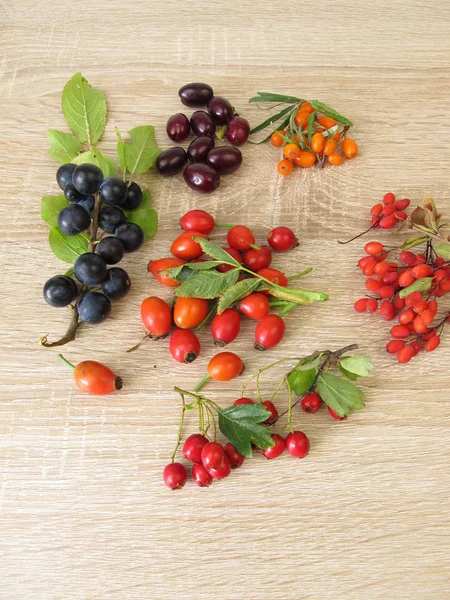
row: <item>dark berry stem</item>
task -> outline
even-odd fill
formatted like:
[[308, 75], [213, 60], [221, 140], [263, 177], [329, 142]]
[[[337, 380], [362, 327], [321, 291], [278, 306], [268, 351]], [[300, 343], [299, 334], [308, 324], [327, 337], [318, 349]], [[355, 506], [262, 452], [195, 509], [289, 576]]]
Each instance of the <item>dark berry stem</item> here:
[[90, 232], [89, 247], [89, 252], [95, 252], [95, 245], [97, 241], [98, 221], [99, 217], [99, 213], [101, 205], [101, 200], [98, 192], [95, 197], [95, 205], [94, 210], [92, 216], [92, 220]]
[[47, 348], [61, 346], [66, 344], [76, 339], [76, 333], [80, 325], [79, 317], [77, 308], [77, 304], [74, 305], [76, 306], [72, 306], [72, 316], [71, 321], [67, 330], [63, 337], [58, 340], [54, 342], [48, 342], [48, 336], [44, 336], [40, 338], [39, 343], [42, 346]]
[[361, 237], [367, 233], [374, 229], [381, 220], [381, 216], [378, 220], [367, 229], [350, 239], [346, 241], [344, 241], [338, 240], [338, 243], [344, 245], [349, 243]]

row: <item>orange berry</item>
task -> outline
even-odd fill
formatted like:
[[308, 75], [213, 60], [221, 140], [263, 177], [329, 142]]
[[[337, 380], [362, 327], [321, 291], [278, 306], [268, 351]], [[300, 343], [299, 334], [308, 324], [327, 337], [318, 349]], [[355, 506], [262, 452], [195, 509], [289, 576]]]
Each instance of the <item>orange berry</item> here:
[[299, 127], [304, 124], [307, 123], [308, 119], [310, 113], [299, 110], [296, 115], [294, 121], [297, 127]]
[[344, 154], [348, 159], [352, 159], [358, 155], [358, 147], [356, 143], [353, 139], [349, 138], [346, 138], [342, 143], [342, 150]]
[[301, 106], [299, 110], [300, 111], [310, 114], [315, 111], [315, 108], [308, 102], [304, 102]]
[[323, 116], [318, 119], [319, 124], [321, 125], [327, 129], [329, 129], [336, 125], [338, 123], [332, 118], [327, 116]]
[[341, 134], [338, 130], [333, 136], [333, 139], [337, 142], [339, 142], [341, 139]]
[[290, 174], [293, 168], [293, 164], [288, 160], [284, 159], [279, 162], [277, 167], [278, 173], [284, 176]]
[[327, 140], [325, 144], [323, 149], [323, 153], [327, 156], [329, 156], [335, 152], [337, 146], [337, 142], [333, 139], [332, 138]]
[[298, 157], [301, 151], [298, 145], [293, 143], [289, 143], [285, 145], [283, 152], [285, 158], [292, 160]]
[[327, 156], [327, 159], [330, 164], [337, 166], [342, 165], [343, 161], [343, 157], [342, 155], [335, 152], [330, 155]]
[[279, 147], [283, 144], [283, 140], [280, 136], [279, 133], [281, 133], [283, 135], [287, 134], [285, 130], [280, 130], [280, 132], [274, 132], [270, 138], [273, 146], [278, 147]]
[[325, 138], [322, 133], [318, 132], [313, 135], [311, 139], [311, 148], [314, 152], [318, 153], [322, 152], [325, 146]]
[[306, 168], [312, 167], [316, 161], [316, 157], [313, 153], [306, 151], [301, 150], [299, 156], [293, 160], [294, 164], [301, 167]]

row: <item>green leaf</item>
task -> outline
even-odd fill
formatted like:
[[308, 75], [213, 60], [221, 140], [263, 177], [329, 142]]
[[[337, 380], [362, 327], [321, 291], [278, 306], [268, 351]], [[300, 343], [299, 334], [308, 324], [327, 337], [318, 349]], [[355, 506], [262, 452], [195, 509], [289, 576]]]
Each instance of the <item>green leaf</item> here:
[[53, 228], [49, 233], [49, 243], [52, 250], [56, 257], [65, 262], [72, 263], [82, 254], [88, 251], [88, 237], [84, 232], [75, 236], [66, 236], [57, 228]]
[[99, 167], [102, 171], [105, 178], [107, 177], [116, 175], [116, 168], [114, 163], [111, 158], [107, 157], [96, 147], [92, 146], [90, 151], [85, 152], [79, 155], [72, 160], [73, 163], [78, 165], [86, 163], [93, 164]]
[[60, 211], [69, 204], [69, 203], [63, 194], [56, 196], [43, 196], [41, 203], [41, 218], [52, 228], [58, 227], [58, 216]]
[[295, 370], [308, 370], [315, 369], [323, 360], [323, 356], [322, 354], [312, 360], [307, 360], [303, 359], [296, 365]]
[[133, 128], [129, 133], [131, 137], [131, 142], [124, 142], [121, 137], [117, 129], [118, 140], [117, 150], [119, 157], [122, 170], [132, 174], [143, 174], [154, 166], [155, 162], [161, 151], [155, 141], [155, 131], [153, 126], [149, 125], [147, 126], [141, 126]]
[[431, 287], [433, 281], [433, 277], [423, 277], [425, 278], [418, 279], [412, 284], [406, 288], [402, 289], [399, 293], [400, 298], [406, 298], [410, 294], [416, 291], [423, 293], [428, 291]]
[[323, 373], [318, 379], [316, 390], [326, 404], [341, 417], [347, 416], [353, 410], [364, 407], [363, 396], [363, 392], [354, 385], [338, 376], [327, 373]]
[[62, 95], [62, 111], [70, 128], [78, 140], [91, 146], [100, 140], [104, 132], [106, 121], [106, 102], [104, 94], [102, 92], [91, 87], [81, 73], [77, 73], [72, 78], [64, 87]]
[[216, 298], [225, 292], [230, 287], [236, 283], [240, 272], [236, 269], [225, 273], [220, 273], [216, 271], [200, 271], [186, 281], [179, 287], [175, 290], [175, 295], [179, 297], [194, 297], [208, 299], [212, 299]]
[[202, 249], [205, 254], [209, 257], [221, 263], [226, 262], [239, 267], [240, 265], [234, 258], [218, 245], [213, 243], [208, 240], [200, 238], [194, 236], [193, 239], [198, 242]]
[[158, 217], [156, 211], [151, 208], [151, 191], [147, 189], [143, 191], [143, 197], [142, 202], [138, 208], [133, 210], [125, 210], [123, 211], [128, 221], [140, 226], [144, 234], [144, 241], [145, 241], [153, 237], [156, 233], [158, 229]]
[[292, 108], [292, 105], [284, 108], [279, 112], [271, 116], [267, 119], [258, 125], [251, 129], [250, 134], [253, 134], [258, 132], [265, 128], [269, 125], [274, 124], [278, 120], [288, 113], [295, 112], [295, 109]]
[[348, 356], [340, 360], [340, 365], [347, 371], [359, 377], [364, 377], [368, 376], [375, 367], [370, 361], [368, 357], [362, 356]]
[[422, 236], [420, 237], [411, 237], [406, 240], [405, 241], [402, 245], [401, 248], [403, 250], [407, 250], [414, 247], [419, 245], [427, 241], [428, 240], [428, 236]]
[[71, 135], [55, 129], [47, 129], [47, 135], [50, 146], [48, 153], [50, 157], [58, 159], [63, 164], [71, 162], [74, 157], [81, 151], [82, 145], [78, 140]]
[[249, 99], [249, 103], [268, 102], [289, 103], [293, 103], [300, 102], [301, 99], [293, 96], [283, 95], [274, 93], [262, 92], [257, 92], [258, 96]]
[[288, 377], [289, 386], [294, 392], [298, 396], [305, 394], [311, 387], [313, 383], [317, 373], [316, 368], [305, 370], [293, 370]]
[[[307, 132], [308, 140], [308, 144], [310, 144], [313, 131], [313, 126], [314, 120], [317, 114], [315, 110], [308, 116], [307, 127], [308, 127]], [[302, 138], [299, 135], [300, 139]]]
[[323, 103], [313, 99], [310, 103], [316, 110], [322, 113], [326, 116], [330, 117], [339, 122], [345, 125], [351, 126], [354, 124], [350, 120], [345, 117], [327, 105]]
[[244, 298], [259, 287], [260, 283], [260, 280], [256, 278], [248, 278], [238, 282], [225, 291], [218, 303], [217, 309], [217, 313], [220, 314], [227, 308], [236, 302]]
[[74, 271], [73, 267], [70, 267], [64, 274], [65, 276], [74, 278]]
[[[259, 144], [263, 143], [269, 139], [275, 130], [276, 129], [271, 129], [271, 130], [265, 137], [260, 140], [256, 141], [248, 139], [248, 142], [255, 145], [259, 145]], [[276, 131], [278, 131], [283, 129], [288, 125], [290, 118], [290, 113], [282, 122], [277, 125], [277, 127]]]
[[260, 424], [270, 416], [270, 412], [265, 407], [260, 404], [242, 404], [244, 405], [233, 406], [218, 412], [218, 420], [220, 431], [236, 449], [239, 453], [249, 458], [252, 458], [252, 443], [264, 450], [274, 445], [269, 430]]
[[301, 305], [312, 304], [318, 302], [324, 301], [328, 299], [328, 295], [323, 293], [293, 288], [289, 288], [277, 285], [268, 286], [269, 291], [272, 296], [286, 300]]
[[351, 372], [346, 370], [340, 363], [339, 365], [339, 369], [345, 377], [352, 381], [356, 381], [358, 378], [359, 377], [355, 374]]
[[450, 260], [450, 244], [446, 243], [439, 243], [434, 246], [435, 251], [438, 256], [443, 258], [446, 260]]

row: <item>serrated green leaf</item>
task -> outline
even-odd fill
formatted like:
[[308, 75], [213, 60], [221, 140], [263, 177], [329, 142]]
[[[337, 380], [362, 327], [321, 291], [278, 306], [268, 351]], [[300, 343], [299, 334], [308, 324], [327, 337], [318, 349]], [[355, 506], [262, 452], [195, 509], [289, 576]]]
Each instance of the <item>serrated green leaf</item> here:
[[338, 122], [348, 126], [352, 126], [354, 124], [350, 120], [339, 113], [327, 105], [323, 103], [316, 100], [311, 100], [310, 103], [316, 110], [324, 114], [324, 115], [332, 118]]
[[317, 373], [316, 368], [311, 369], [307, 370], [300, 369], [292, 371], [288, 377], [289, 386], [298, 397], [304, 394], [309, 390], [313, 383]]
[[258, 132], [270, 125], [273, 124], [284, 116], [288, 113], [295, 112], [295, 110], [290, 106], [283, 109], [279, 112], [271, 116], [267, 119], [262, 122], [258, 125], [251, 129], [250, 134], [253, 134]]
[[339, 363], [339, 367], [338, 367], [342, 374], [350, 380], [352, 381], [356, 381], [358, 378], [359, 377], [355, 374], [348, 371], [340, 364]]
[[82, 144], [75, 138], [71, 135], [55, 129], [47, 129], [47, 136], [50, 146], [48, 153], [50, 157], [58, 159], [63, 164], [71, 162], [73, 158], [77, 156], [78, 152], [82, 149]]
[[334, 411], [340, 416], [345, 417], [353, 410], [364, 407], [363, 396], [363, 392], [354, 385], [338, 376], [327, 373], [323, 373], [318, 379], [316, 390], [324, 402]]
[[283, 95], [274, 93], [262, 92], [257, 92], [258, 96], [253, 97], [249, 99], [249, 103], [266, 102], [291, 103], [300, 102], [301, 99], [293, 96]]
[[116, 132], [118, 135], [118, 144], [117, 149], [122, 169], [131, 174], [142, 174], [149, 170], [155, 163], [157, 158], [161, 152], [155, 141], [155, 131], [152, 125], [135, 127], [129, 133], [132, 142], [123, 141], [117, 129]]
[[194, 297], [208, 299], [212, 299], [216, 298], [225, 292], [230, 287], [236, 283], [239, 275], [239, 271], [235, 269], [225, 273], [220, 273], [216, 271], [200, 271], [186, 281], [179, 287], [175, 290], [175, 295], [179, 297]]
[[303, 359], [296, 365], [295, 369], [298, 370], [308, 370], [315, 369], [323, 360], [323, 355], [320, 355], [314, 359], [305, 361]]
[[443, 258], [446, 260], [450, 260], [450, 244], [446, 243], [439, 243], [434, 246], [434, 249], [436, 253], [439, 257]]
[[411, 237], [406, 240], [405, 241], [402, 245], [401, 248], [403, 250], [407, 250], [414, 247], [419, 245], [427, 241], [429, 237], [425, 236], [421, 236], [419, 237]]
[[156, 211], [151, 208], [151, 191], [147, 189], [143, 191], [143, 196], [142, 201], [138, 208], [133, 210], [125, 210], [123, 211], [128, 221], [140, 226], [144, 234], [144, 241], [145, 241], [153, 237], [156, 233], [158, 229], [158, 217]]
[[78, 140], [91, 146], [100, 140], [104, 132], [106, 121], [106, 102], [104, 94], [102, 92], [91, 87], [81, 73], [77, 73], [68, 81], [63, 90], [62, 97], [62, 111], [70, 128]]
[[345, 357], [340, 360], [340, 366], [347, 371], [359, 377], [364, 377], [368, 376], [375, 367], [370, 361], [368, 357], [356, 355], [354, 356], [349, 356]]
[[222, 263], [226, 262], [239, 267], [240, 265], [234, 258], [223, 249], [219, 246], [208, 240], [200, 238], [194, 236], [193, 239], [198, 242], [202, 249], [205, 254], [209, 257]]
[[269, 430], [261, 424], [270, 416], [270, 412], [265, 407], [260, 404], [242, 404], [244, 405], [233, 406], [218, 412], [218, 418], [219, 428], [222, 433], [227, 439], [236, 449], [241, 454], [249, 458], [252, 458], [252, 443], [264, 450], [274, 445]]
[[328, 295], [318, 292], [293, 288], [289, 288], [277, 285], [273, 285], [268, 288], [271, 295], [300, 305], [312, 304], [318, 302], [325, 301], [328, 299]]
[[82, 254], [88, 251], [88, 244], [89, 238], [84, 232], [75, 236], [66, 236], [57, 228], [52, 228], [49, 233], [49, 244], [56, 257], [65, 262], [72, 263]]
[[[202, 271], [211, 270], [223, 263], [219, 261], [204, 261], [206, 262], [191, 263], [187, 263], [180, 266], [166, 270], [164, 273], [165, 274], [178, 281], [184, 281], [194, 275], [194, 271]], [[187, 271], [191, 271], [191, 275], [186, 276]]]
[[68, 201], [63, 194], [55, 196], [43, 196], [41, 203], [41, 218], [52, 228], [58, 227], [58, 216], [60, 211], [70, 203]]
[[410, 294], [416, 291], [423, 293], [428, 291], [431, 287], [433, 281], [433, 277], [423, 277], [425, 278], [418, 279], [412, 284], [406, 288], [402, 289], [399, 293], [400, 298], [406, 298]]
[[233, 304], [244, 298], [259, 287], [260, 283], [260, 280], [255, 278], [248, 278], [238, 282], [232, 286], [223, 294], [218, 303], [217, 309], [217, 313], [220, 314], [227, 308]]
[[99, 167], [102, 171], [105, 178], [111, 176], [116, 176], [116, 168], [114, 163], [112, 159], [106, 156], [96, 147], [92, 146], [90, 151], [85, 152], [79, 155], [72, 160], [73, 163], [78, 165], [86, 163], [93, 164]]

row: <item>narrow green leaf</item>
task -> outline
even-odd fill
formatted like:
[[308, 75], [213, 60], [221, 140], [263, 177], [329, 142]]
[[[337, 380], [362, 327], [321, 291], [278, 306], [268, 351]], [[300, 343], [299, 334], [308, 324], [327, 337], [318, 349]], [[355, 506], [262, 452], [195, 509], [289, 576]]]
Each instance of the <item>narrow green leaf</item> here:
[[305, 394], [309, 390], [313, 383], [317, 373], [316, 368], [305, 370], [301, 369], [297, 370], [297, 369], [290, 373], [288, 377], [289, 386], [294, 392], [298, 396]]
[[403, 250], [407, 250], [414, 247], [419, 245], [427, 241], [428, 237], [426, 236], [422, 236], [420, 237], [411, 237], [406, 240], [405, 241], [402, 245], [401, 248]]
[[242, 404], [244, 405], [233, 406], [218, 412], [218, 418], [219, 428], [222, 433], [227, 439], [236, 449], [241, 454], [249, 458], [252, 458], [252, 443], [264, 450], [274, 445], [269, 430], [261, 424], [271, 415], [262, 404]]
[[325, 301], [328, 299], [328, 295], [318, 292], [293, 288], [289, 288], [277, 285], [268, 287], [271, 295], [300, 305], [312, 304], [318, 302]]
[[439, 243], [434, 246], [434, 249], [436, 253], [439, 257], [443, 258], [446, 260], [450, 260], [450, 244], [446, 243]]
[[235, 269], [225, 273], [220, 273], [216, 271], [200, 271], [186, 281], [179, 287], [175, 290], [175, 295], [179, 297], [195, 297], [199, 298], [212, 299], [216, 298], [225, 292], [230, 287], [236, 283], [239, 275], [239, 271]]
[[41, 218], [52, 228], [58, 227], [58, 216], [60, 211], [69, 204], [69, 203], [63, 194], [56, 196], [43, 196], [41, 203]]
[[313, 107], [318, 111], [322, 113], [326, 116], [328, 116], [345, 125], [352, 126], [353, 124], [351, 121], [327, 105], [323, 103], [316, 100], [309, 101]]
[[99, 167], [102, 171], [105, 178], [116, 174], [116, 168], [114, 162], [110, 158], [105, 156], [97, 147], [91, 145], [91, 150], [80, 154], [72, 160], [73, 163], [78, 165], [82, 164], [87, 163], [93, 164]]
[[315, 110], [308, 116], [307, 127], [308, 127], [307, 131], [308, 141], [308, 145], [309, 143], [310, 145], [313, 132], [313, 126], [314, 120], [317, 114]]
[[71, 130], [79, 141], [90, 145], [94, 144], [100, 140], [103, 134], [106, 122], [106, 102], [104, 94], [102, 92], [91, 87], [81, 73], [77, 73], [68, 82], [63, 89], [62, 98], [62, 111]]
[[230, 263], [239, 267], [240, 265], [234, 258], [223, 249], [219, 246], [208, 240], [200, 238], [194, 236], [194, 240], [199, 243], [204, 253], [209, 257], [217, 261]]
[[274, 93], [264, 92], [257, 92], [258, 96], [250, 98], [249, 101], [250, 103], [265, 102], [292, 103], [296, 103], [301, 101], [301, 99], [293, 96], [283, 95]]
[[117, 129], [116, 131], [119, 139], [117, 149], [121, 165], [123, 171], [126, 171], [131, 174], [143, 174], [154, 166], [155, 162], [161, 151], [155, 141], [155, 131], [152, 125], [135, 127], [129, 133], [132, 142], [124, 142], [120, 136]]
[[223, 293], [218, 303], [217, 309], [217, 313], [220, 314], [227, 308], [233, 304], [244, 298], [259, 287], [260, 283], [260, 280], [256, 278], [248, 278], [238, 282]]
[[359, 377], [364, 377], [368, 376], [375, 367], [370, 361], [368, 357], [355, 355], [357, 356], [349, 356], [345, 357], [340, 360], [340, 365], [347, 371]]
[[58, 159], [63, 164], [71, 162], [74, 157], [81, 151], [82, 145], [78, 140], [71, 135], [55, 129], [47, 129], [47, 136], [50, 146], [48, 153], [50, 157]]
[[82, 254], [88, 251], [88, 237], [84, 232], [75, 236], [66, 236], [57, 228], [52, 228], [49, 233], [49, 244], [56, 257], [65, 262], [72, 263]]
[[[249, 138], [248, 142], [255, 145], [258, 145], [265, 142], [266, 141], [270, 138], [274, 131], [271, 128], [271, 130], [265, 137], [258, 141], [250, 140]], [[277, 131], [284, 129], [288, 124], [289, 123], [290, 115], [288, 115], [282, 122], [277, 125]]]
[[423, 293], [427, 292], [431, 287], [433, 281], [433, 277], [423, 277], [425, 278], [418, 279], [412, 284], [406, 288], [402, 289], [399, 293], [400, 298], [406, 298], [410, 294], [416, 291]]
[[269, 125], [273, 124], [280, 119], [286, 114], [292, 112], [296, 112], [290, 105], [276, 114], [271, 116], [267, 119], [258, 125], [251, 129], [250, 134], [253, 134], [258, 132], [265, 128]]
[[354, 385], [338, 376], [327, 373], [323, 373], [318, 380], [316, 390], [326, 404], [340, 416], [347, 416], [353, 410], [364, 407], [363, 396], [363, 392]]
[[138, 208], [133, 210], [125, 210], [123, 211], [128, 221], [140, 226], [144, 234], [144, 241], [145, 241], [153, 237], [156, 233], [158, 229], [158, 217], [156, 211], [151, 208], [151, 194], [150, 190], [146, 189], [143, 192], [143, 197], [142, 202]]

